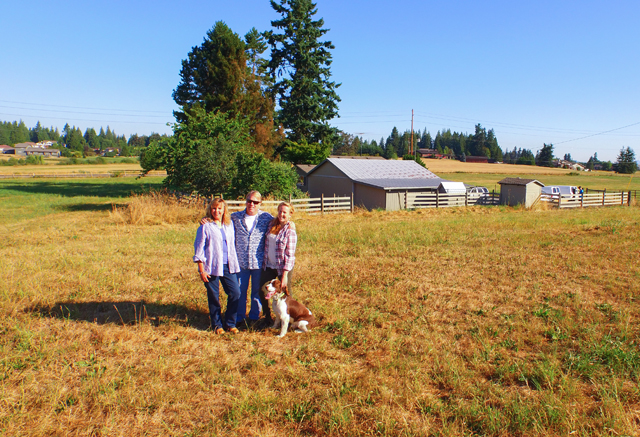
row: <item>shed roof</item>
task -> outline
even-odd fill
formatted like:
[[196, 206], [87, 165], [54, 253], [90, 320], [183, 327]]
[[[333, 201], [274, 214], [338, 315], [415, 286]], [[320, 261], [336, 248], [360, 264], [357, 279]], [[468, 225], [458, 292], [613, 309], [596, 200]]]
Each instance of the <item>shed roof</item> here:
[[300, 164], [296, 164], [295, 166], [299, 172], [300, 173], [307, 175], [312, 169], [316, 167], [315, 165]]
[[542, 183], [534, 179], [525, 179], [521, 178], [517, 177], [519, 178], [506, 178], [498, 182], [498, 184], [505, 185], [516, 185], [525, 186], [531, 183], [535, 183], [542, 187], [546, 186]]
[[376, 160], [348, 159], [328, 158], [308, 173], [311, 174], [324, 164], [328, 162], [337, 168], [353, 181], [369, 181], [382, 179], [389, 180], [402, 180], [407, 179], [418, 180], [439, 179], [438, 176], [431, 172], [414, 161], [394, 160]]

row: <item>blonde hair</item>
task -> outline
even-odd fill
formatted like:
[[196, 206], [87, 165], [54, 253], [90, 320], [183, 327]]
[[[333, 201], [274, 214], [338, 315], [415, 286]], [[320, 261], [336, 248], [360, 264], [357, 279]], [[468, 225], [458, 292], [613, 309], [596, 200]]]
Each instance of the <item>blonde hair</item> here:
[[209, 204], [206, 210], [206, 217], [213, 220], [213, 216], [211, 212], [212, 208], [216, 207], [220, 204], [224, 204], [224, 210], [221, 222], [225, 225], [230, 225], [231, 223], [230, 216], [226, 202], [221, 198], [214, 198]]
[[262, 201], [262, 197], [260, 192], [256, 190], [251, 190], [246, 196], [245, 200], [249, 200], [251, 196], [255, 194], [258, 198], [261, 202]]
[[[283, 225], [280, 221], [278, 215], [276, 215], [272, 221], [271, 220], [270, 227], [271, 227], [270, 232], [272, 234], [278, 234], [281, 229], [282, 229]], [[289, 208], [291, 216], [294, 212], [294, 208], [293, 205], [287, 202], [281, 202], [278, 206], [277, 210], [279, 214], [281, 207], [285, 207]]]

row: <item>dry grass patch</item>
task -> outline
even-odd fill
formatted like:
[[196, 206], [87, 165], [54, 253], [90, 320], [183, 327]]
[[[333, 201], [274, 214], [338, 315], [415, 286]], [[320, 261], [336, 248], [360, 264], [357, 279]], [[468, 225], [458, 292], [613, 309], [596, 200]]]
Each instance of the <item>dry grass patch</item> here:
[[7, 435], [349, 435], [633, 435], [640, 425], [638, 279], [638, 208], [527, 211], [501, 207], [345, 214], [318, 216], [295, 214], [299, 239], [293, 295], [310, 306], [322, 324], [309, 335], [290, 334], [278, 340], [271, 331], [242, 332], [239, 336], [216, 336], [207, 331], [207, 299], [191, 260], [193, 239], [203, 207], [168, 214], [153, 196], [124, 211], [77, 211], [24, 222], [0, 237], [11, 244], [0, 247], [0, 256], [9, 263], [0, 273], [0, 363], [0, 430]]
[[198, 218], [204, 216], [205, 205], [199, 205], [181, 204], [179, 200], [165, 192], [151, 192], [153, 193], [140, 195], [132, 195], [128, 203], [123, 207], [113, 206], [111, 216], [114, 221], [121, 224], [142, 225], [175, 224], [196, 223]]

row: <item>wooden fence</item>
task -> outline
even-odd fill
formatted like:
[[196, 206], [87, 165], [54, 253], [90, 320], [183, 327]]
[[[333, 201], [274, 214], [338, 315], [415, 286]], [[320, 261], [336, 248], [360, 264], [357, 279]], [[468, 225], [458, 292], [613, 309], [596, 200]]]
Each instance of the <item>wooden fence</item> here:
[[[339, 213], [346, 212], [350, 213], [354, 211], [353, 196], [337, 197], [338, 196], [328, 197], [322, 196], [318, 198], [287, 199], [287, 201], [293, 205], [295, 211], [309, 213], [313, 214], [318, 213]], [[181, 203], [196, 204], [201, 204], [204, 208], [211, 199], [193, 194], [188, 194], [177, 192], [171, 192]], [[277, 212], [277, 207], [284, 200], [263, 200], [260, 206], [262, 210], [273, 213]], [[246, 200], [225, 200], [231, 212], [242, 210], [246, 207]]]
[[607, 192], [606, 190], [601, 192], [591, 192], [580, 195], [554, 195], [542, 194], [540, 200], [548, 203], [559, 208], [578, 208], [602, 206], [622, 206], [631, 204], [632, 192]]
[[499, 204], [499, 193], [492, 192], [487, 194], [477, 193], [455, 194], [450, 194], [434, 192], [405, 192], [405, 209], [432, 208], [457, 207], [475, 206], [480, 205], [487, 206]]
[[[138, 170], [113, 170], [106, 172], [93, 172], [71, 173], [22, 173], [0, 174], [0, 179], [12, 179], [35, 178], [98, 178], [143, 176], [142, 172]], [[166, 176], [166, 172], [162, 171], [157, 172], [153, 171], [144, 176]]]
[[[347, 197], [328, 197], [322, 196], [318, 198], [289, 199], [288, 202], [291, 203], [295, 211], [310, 213], [330, 213], [353, 212], [353, 196]], [[276, 212], [278, 206], [283, 200], [264, 200], [261, 205], [261, 209], [270, 212]], [[235, 211], [242, 210], [246, 207], [244, 199], [239, 201], [226, 201], [230, 211]]]

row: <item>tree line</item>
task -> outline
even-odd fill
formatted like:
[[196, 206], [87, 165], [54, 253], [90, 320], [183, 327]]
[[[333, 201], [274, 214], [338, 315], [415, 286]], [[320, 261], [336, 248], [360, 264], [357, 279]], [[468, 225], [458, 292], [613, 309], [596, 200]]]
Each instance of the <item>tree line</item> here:
[[155, 133], [148, 135], [131, 134], [128, 141], [124, 135], [118, 135], [107, 126], [106, 130], [101, 126], [98, 134], [94, 128], [87, 128], [84, 133], [77, 127], [66, 124], [61, 132], [56, 128], [43, 127], [38, 120], [35, 127], [31, 128], [27, 127], [24, 122], [20, 120], [11, 122], [5, 121], [0, 122], [0, 144], [12, 146], [19, 143], [32, 142], [52, 141], [56, 143], [51, 147], [61, 150], [61, 155], [67, 157], [86, 157], [95, 155], [97, 151], [101, 152], [111, 149], [119, 150], [110, 154], [118, 154], [122, 156], [139, 156], [142, 149], [148, 146], [153, 142], [159, 141], [168, 136]]
[[[473, 134], [453, 132], [449, 129], [437, 132], [434, 139], [427, 129], [414, 131], [413, 135], [409, 129], [401, 134], [395, 126], [387, 138], [382, 137], [379, 142], [375, 140], [370, 141], [342, 132], [339, 140], [332, 150], [335, 155], [363, 155], [382, 156], [388, 159], [393, 159], [408, 155], [412, 149], [415, 153], [419, 149], [431, 149], [442, 155], [446, 155], [464, 160], [466, 156], [483, 156], [499, 161], [503, 161], [503, 152], [499, 145], [494, 130], [485, 128], [481, 124], [477, 124]], [[413, 148], [411, 146], [413, 136]]]

